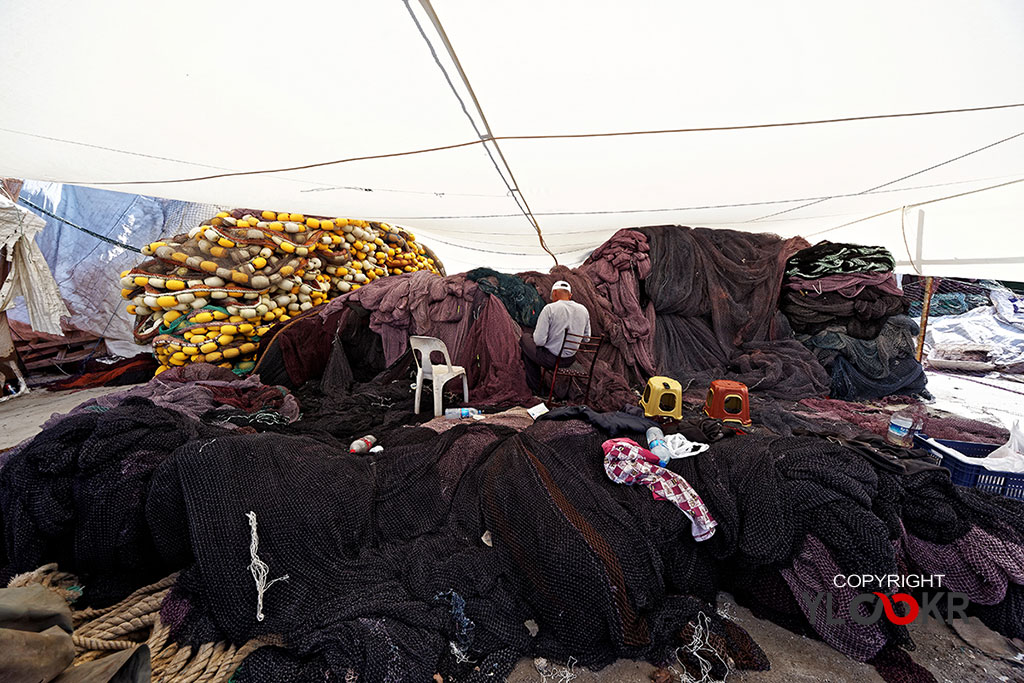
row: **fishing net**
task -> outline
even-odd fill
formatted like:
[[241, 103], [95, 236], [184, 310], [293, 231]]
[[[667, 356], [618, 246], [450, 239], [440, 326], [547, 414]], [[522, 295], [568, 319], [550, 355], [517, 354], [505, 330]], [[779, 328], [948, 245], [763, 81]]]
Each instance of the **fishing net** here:
[[854, 299], [868, 287], [877, 287], [881, 292], [900, 296], [904, 294], [891, 271], [870, 271], [868, 272], [856, 272], [828, 275], [811, 279], [801, 277], [793, 275], [787, 275], [782, 286], [786, 289], [811, 292], [817, 294], [828, 292], [835, 292], [847, 298]]
[[843, 357], [838, 357], [833, 365], [830, 392], [831, 397], [844, 400], [856, 400], [875, 399], [897, 394], [918, 394], [926, 391], [927, 378], [921, 365], [912, 355], [890, 359], [887, 364], [887, 371], [883, 378], [877, 379], [865, 375], [855, 366]]
[[786, 265], [786, 275], [810, 279], [842, 274], [876, 272], [892, 272], [895, 265], [894, 259], [889, 251], [883, 247], [838, 243], [833, 243], [826, 240], [795, 253]]
[[[0, 515], [4, 530], [4, 575], [52, 560], [76, 569], [90, 605], [110, 604], [148, 580], [181, 571], [159, 614], [169, 646], [262, 647], [245, 659], [238, 681], [421, 680], [481, 681], [504, 677], [521, 656], [540, 656], [595, 667], [625, 656], [697, 671], [714, 657], [763, 668], [764, 657], [744, 633], [713, 610], [718, 591], [727, 589], [764, 616], [822, 639], [857, 659], [873, 661], [889, 647], [911, 646], [902, 628], [862, 629], [849, 622], [811, 626], [796, 593], [819, 585], [827, 572], [890, 574], [916, 567], [960, 577], [957, 585], [988, 605], [985, 618], [1006, 628], [1024, 570], [1024, 504], [956, 487], [921, 454], [876, 442], [829, 440], [819, 436], [723, 435], [717, 432], [708, 452], [669, 464], [701, 496], [718, 525], [712, 539], [696, 544], [686, 515], [642, 488], [614, 485], [602, 468], [603, 423], [636, 440], [647, 423], [586, 413], [586, 419], [541, 420], [519, 432], [500, 424], [457, 423], [442, 432], [415, 426], [405, 356], [368, 382], [336, 382], [333, 369], [300, 389], [304, 416], [290, 423], [267, 424], [264, 433], [241, 433], [203, 424], [195, 418], [127, 395], [122, 404], [63, 418], [9, 457], [0, 473]], [[378, 435], [383, 453], [347, 454], [347, 441], [367, 433]], [[228, 408], [257, 417], [260, 401], [222, 394]], [[239, 558], [258, 557], [265, 579], [258, 586]], [[499, 299], [488, 296], [492, 312], [508, 316]], [[331, 355], [349, 361], [343, 344], [332, 346]], [[692, 426], [706, 436], [705, 421], [695, 419]], [[249, 512], [259, 521], [254, 541]]]
[[84, 598], [99, 605], [117, 601], [139, 586], [163, 577], [178, 568], [164, 564], [147, 524], [146, 512], [147, 492], [154, 469], [179, 446], [198, 439], [208, 440], [229, 433], [223, 429], [205, 425], [176, 411], [161, 408], [144, 399], [126, 398], [122, 403], [101, 411], [86, 411], [65, 418], [41, 432], [3, 465], [0, 475], [0, 506], [8, 562], [0, 571], [0, 584], [5, 584], [14, 575], [55, 561], [66, 570], [90, 578]]
[[803, 399], [790, 407], [769, 404], [760, 406], [752, 401], [752, 408], [762, 410], [765, 418], [771, 418], [773, 427], [777, 433], [788, 433], [777, 425], [788, 423], [794, 426], [830, 433], [852, 425], [862, 431], [882, 435], [886, 435], [892, 414], [898, 410], [904, 410], [914, 415], [922, 421], [922, 431], [934, 438], [971, 441], [994, 444], [1005, 444], [1010, 434], [1006, 428], [967, 418], [948, 414], [931, 415], [923, 403], [916, 399], [903, 396], [896, 396], [870, 402], [850, 402], [836, 399], [812, 398]]
[[613, 369], [626, 376], [630, 382], [641, 381], [657, 372], [653, 352], [655, 309], [642, 290], [641, 284], [649, 275], [652, 267], [647, 236], [638, 230], [620, 230], [588, 257], [583, 269], [601, 295], [611, 303], [613, 319], [607, 322], [608, 340], [618, 351], [611, 362]]
[[805, 290], [797, 291], [788, 290], [783, 293], [780, 302], [780, 308], [786, 315], [794, 331], [800, 333], [815, 334], [832, 326], [841, 326], [850, 336], [862, 339], [873, 339], [878, 336], [889, 317], [906, 314], [908, 307], [903, 297], [886, 293], [878, 288], [869, 286], [864, 288], [856, 298], [848, 298], [836, 292], [810, 293]]
[[486, 293], [495, 295], [501, 300], [509, 314], [515, 322], [524, 327], [532, 328], [536, 326], [537, 319], [545, 303], [535, 287], [524, 282], [516, 276], [498, 272], [488, 268], [477, 268], [466, 273], [466, 278], [477, 283], [481, 290]]
[[782, 240], [773, 235], [663, 226], [639, 229], [649, 240], [652, 269], [642, 285], [656, 312], [654, 340], [654, 354], [659, 372], [686, 383], [705, 385], [713, 379], [733, 379], [775, 398], [792, 398], [826, 393], [827, 377], [819, 363], [800, 345], [785, 338], [787, 330], [781, 327], [776, 310], [785, 260], [807, 243], [800, 239]]
[[[912, 356], [916, 353], [916, 339], [919, 332], [919, 325], [907, 316], [893, 316], [887, 319], [880, 333], [876, 338], [869, 340], [858, 339], [847, 334], [840, 328], [830, 328], [811, 336], [797, 336], [798, 340], [810, 349], [825, 368], [831, 370], [837, 358], [842, 357], [867, 379], [884, 379], [890, 372], [889, 361]], [[849, 401], [849, 397], [832, 395]]]

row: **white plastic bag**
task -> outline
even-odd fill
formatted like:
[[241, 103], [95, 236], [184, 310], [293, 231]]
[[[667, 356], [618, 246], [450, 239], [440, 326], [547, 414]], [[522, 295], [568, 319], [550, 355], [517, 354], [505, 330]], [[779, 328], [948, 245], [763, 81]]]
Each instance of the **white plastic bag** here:
[[988, 457], [977, 461], [987, 469], [1007, 472], [1020, 473], [1024, 472], [1024, 430], [1021, 429], [1019, 421], [1016, 421], [1010, 433], [1010, 437], [1007, 443], [994, 450]]

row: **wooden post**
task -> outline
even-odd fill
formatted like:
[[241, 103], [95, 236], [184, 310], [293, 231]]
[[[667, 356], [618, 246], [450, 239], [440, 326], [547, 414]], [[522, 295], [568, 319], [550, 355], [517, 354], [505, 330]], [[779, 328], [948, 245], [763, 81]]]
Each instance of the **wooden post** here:
[[930, 312], [930, 305], [934, 289], [937, 285], [937, 280], [931, 276], [926, 276], [921, 317], [920, 330], [917, 342], [917, 346], [916, 357], [918, 362], [922, 362], [928, 317]]

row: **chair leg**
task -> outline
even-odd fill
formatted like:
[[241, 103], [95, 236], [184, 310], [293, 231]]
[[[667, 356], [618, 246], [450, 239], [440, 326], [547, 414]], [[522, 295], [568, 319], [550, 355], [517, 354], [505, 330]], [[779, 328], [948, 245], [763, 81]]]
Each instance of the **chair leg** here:
[[464, 403], [469, 403], [469, 398], [468, 381], [467, 377], [464, 373], [462, 376]]
[[443, 403], [443, 385], [435, 380], [433, 383], [434, 407], [434, 413], [435, 417], [441, 416], [443, 412], [442, 401]]
[[422, 389], [423, 387], [423, 378], [418, 378], [415, 391], [414, 402], [414, 414], [419, 414], [420, 410]]

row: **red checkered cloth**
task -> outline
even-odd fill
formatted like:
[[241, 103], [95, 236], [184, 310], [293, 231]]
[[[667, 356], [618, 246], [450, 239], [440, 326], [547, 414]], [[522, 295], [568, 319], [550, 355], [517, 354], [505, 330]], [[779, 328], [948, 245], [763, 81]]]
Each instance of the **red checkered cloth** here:
[[658, 457], [632, 440], [623, 438], [606, 440], [602, 445], [605, 456], [604, 466], [606, 473], [612, 481], [629, 485], [639, 483], [651, 489], [653, 497], [658, 500], [667, 500], [673, 503], [691, 520], [693, 537], [697, 541], [703, 541], [712, 537], [717, 525], [703, 501], [688, 482], [681, 476], [660, 466]]

